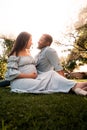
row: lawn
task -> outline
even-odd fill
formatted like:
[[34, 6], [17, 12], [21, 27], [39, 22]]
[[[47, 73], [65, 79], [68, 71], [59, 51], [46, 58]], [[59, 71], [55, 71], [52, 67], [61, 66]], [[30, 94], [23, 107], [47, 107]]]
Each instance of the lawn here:
[[69, 93], [69, 94], [60, 93], [52, 94], [29, 94], [18, 94], [10, 92], [10, 88], [8, 87], [6, 88], [0, 88], [0, 130], [87, 130], [87, 97], [81, 96], [80, 95], [78, 96], [74, 94]]

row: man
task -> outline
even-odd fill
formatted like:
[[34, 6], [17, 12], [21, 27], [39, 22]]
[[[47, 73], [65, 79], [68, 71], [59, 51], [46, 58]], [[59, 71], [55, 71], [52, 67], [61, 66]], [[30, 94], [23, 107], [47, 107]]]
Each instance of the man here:
[[[38, 49], [42, 50], [41, 51], [36, 57], [35, 59], [37, 64], [36, 65], [37, 69], [39, 73], [44, 72], [51, 70], [54, 70], [61, 75], [64, 76], [64, 74], [62, 66], [60, 64], [59, 58], [55, 50], [50, 47], [50, 45], [51, 45], [53, 41], [52, 37], [48, 34], [43, 34], [38, 42]], [[3, 80], [5, 81], [1, 81], [0, 84], [1, 87], [5, 87], [10, 85], [10, 81], [9, 81]]]
[[59, 58], [56, 51], [50, 47], [52, 43], [53, 39], [52, 38], [49, 34], [43, 34], [38, 42], [38, 49], [42, 50], [41, 51], [37, 56], [35, 59], [37, 59], [37, 65], [36, 66], [38, 71], [45, 72], [50, 70], [54, 70], [63, 76], [64, 76], [64, 74], [62, 66], [60, 64]]

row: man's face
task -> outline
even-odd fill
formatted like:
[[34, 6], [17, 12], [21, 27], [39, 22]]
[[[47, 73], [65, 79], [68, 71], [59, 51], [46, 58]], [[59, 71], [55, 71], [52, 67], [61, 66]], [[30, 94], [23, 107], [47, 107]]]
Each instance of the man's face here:
[[46, 37], [43, 35], [42, 35], [38, 42], [38, 49], [41, 49], [47, 46], [48, 46], [48, 42], [46, 42]]

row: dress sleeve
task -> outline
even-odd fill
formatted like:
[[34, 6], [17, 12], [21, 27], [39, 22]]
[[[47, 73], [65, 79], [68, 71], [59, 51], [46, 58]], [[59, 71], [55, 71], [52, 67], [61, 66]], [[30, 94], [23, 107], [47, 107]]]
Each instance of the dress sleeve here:
[[15, 56], [11, 56], [8, 58], [7, 65], [7, 71], [5, 75], [5, 79], [10, 81], [14, 79], [21, 73], [18, 68], [19, 59], [20, 58]]
[[50, 48], [48, 48], [46, 52], [46, 55], [50, 63], [54, 68], [55, 71], [58, 71], [63, 70], [63, 67], [61, 66], [59, 58], [56, 51], [54, 49]]

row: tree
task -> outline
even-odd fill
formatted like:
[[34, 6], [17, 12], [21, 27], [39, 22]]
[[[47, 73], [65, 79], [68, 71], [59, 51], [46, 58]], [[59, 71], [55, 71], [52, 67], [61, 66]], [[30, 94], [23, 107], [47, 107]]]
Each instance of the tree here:
[[14, 40], [6, 38], [6, 37], [1, 38], [3, 39], [3, 45], [2, 43], [4, 50], [4, 51], [2, 55], [1, 57], [0, 55], [0, 79], [3, 79], [5, 75], [4, 75], [6, 71], [7, 67], [6, 69], [7, 57], [10, 51], [13, 46]]
[[15, 38], [8, 36], [10, 37], [2, 35], [1, 34], [0, 38], [3, 39], [2, 45], [3, 47], [3, 53], [1, 57], [2, 57], [4, 60], [6, 56], [7, 57], [9, 53], [13, 46], [13, 44], [15, 40], [14, 41]]
[[2, 55], [7, 56], [8, 55], [13, 46], [14, 40], [9, 39], [5, 38], [4, 39], [3, 46], [4, 50], [4, 54]]
[[75, 65], [80, 65], [86, 63], [87, 65], [87, 4], [85, 7], [81, 9], [79, 14], [78, 16], [78, 20], [74, 25], [75, 29], [74, 31], [69, 33], [68, 36], [70, 39], [74, 39], [73, 42], [74, 40], [73, 45], [73, 49], [72, 49], [70, 54], [67, 59], [67, 62], [66, 67], [68, 67], [72, 68], [72, 67], [69, 66], [73, 65], [73, 69], [75, 67], [77, 66]]
[[82, 51], [86, 51], [87, 53], [87, 24], [84, 25], [78, 28], [76, 28], [78, 32], [79, 36], [76, 42], [77, 42], [77, 44]]
[[83, 26], [87, 23], [87, 4], [85, 7], [81, 9], [78, 16], [78, 20], [74, 25], [76, 29]]

